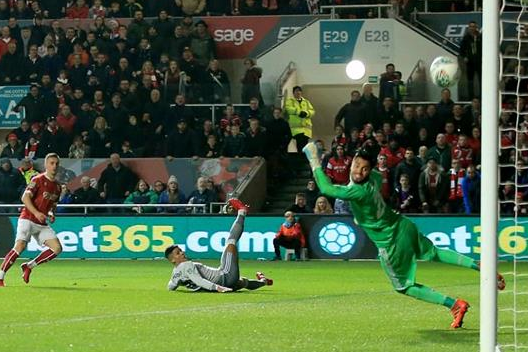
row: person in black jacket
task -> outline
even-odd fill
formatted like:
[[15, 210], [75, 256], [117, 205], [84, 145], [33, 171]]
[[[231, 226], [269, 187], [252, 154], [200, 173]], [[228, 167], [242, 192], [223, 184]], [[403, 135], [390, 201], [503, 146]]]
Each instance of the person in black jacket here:
[[[20, 203], [20, 197], [26, 185], [25, 179], [19, 171], [13, 167], [10, 160], [4, 157], [0, 162], [0, 204], [15, 204]], [[16, 212], [16, 208], [0, 208], [0, 212], [7, 213]]]
[[43, 103], [44, 99], [40, 93], [38, 86], [34, 84], [30, 86], [30, 91], [15, 107], [13, 111], [20, 112], [23, 107], [25, 111], [25, 119], [31, 124], [36, 122], [41, 123], [45, 121], [45, 117], [43, 109]]
[[110, 155], [110, 163], [101, 175], [98, 184], [98, 190], [100, 193], [100, 197], [108, 204], [121, 204], [125, 199], [134, 189], [138, 178], [136, 174], [127, 167], [121, 163], [120, 154], [114, 153]]
[[[84, 175], [81, 179], [81, 186], [73, 192], [74, 198], [74, 204], [98, 204], [102, 202], [98, 190], [91, 186], [90, 181], [90, 177]], [[84, 209], [80, 209], [76, 212], [82, 212]]]
[[265, 128], [260, 126], [259, 120], [255, 119], [251, 119], [249, 125], [250, 125], [246, 132], [246, 140], [245, 157], [256, 157], [258, 156], [265, 157], [267, 154], [266, 146], [267, 142], [267, 132]]
[[187, 123], [184, 119], [180, 119], [177, 123], [177, 127], [176, 131], [169, 135], [167, 142], [166, 154], [170, 161], [174, 158], [183, 158], [196, 157], [199, 153], [199, 142], [195, 135], [193, 131], [187, 128]]
[[468, 99], [472, 99], [479, 96], [474, 92], [474, 82], [475, 76], [478, 76], [479, 83], [481, 79], [482, 61], [482, 37], [477, 24], [475, 21], [470, 21], [468, 25], [466, 33], [462, 39], [460, 46], [460, 57], [462, 57], [466, 65], [466, 70]]
[[5, 85], [16, 85], [22, 83], [23, 71], [22, 58], [17, 51], [17, 46], [15, 41], [11, 41], [8, 45], [8, 50], [2, 57], [0, 61], [0, 84]]
[[339, 125], [344, 118], [344, 124], [345, 134], [350, 134], [351, 129], [354, 128], [361, 130], [366, 122], [370, 122], [367, 119], [365, 107], [360, 100], [361, 95], [359, 91], [355, 90], [351, 92], [351, 99], [350, 103], [345, 104], [339, 111], [335, 118], [335, 122], [334, 125]]
[[15, 133], [10, 133], [7, 138], [8, 144], [2, 151], [0, 157], [5, 158], [14, 158], [21, 159], [23, 156], [23, 147], [19, 142], [18, 138]]

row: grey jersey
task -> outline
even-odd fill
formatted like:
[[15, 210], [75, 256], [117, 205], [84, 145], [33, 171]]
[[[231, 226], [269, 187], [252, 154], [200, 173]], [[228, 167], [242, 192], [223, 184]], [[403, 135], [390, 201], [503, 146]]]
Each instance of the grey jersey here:
[[223, 285], [225, 272], [222, 269], [209, 267], [197, 262], [186, 261], [176, 266], [173, 270], [171, 278], [168, 284], [168, 290], [176, 290], [177, 287], [182, 285], [191, 290], [196, 290], [203, 289], [211, 291], [216, 291], [218, 285]]

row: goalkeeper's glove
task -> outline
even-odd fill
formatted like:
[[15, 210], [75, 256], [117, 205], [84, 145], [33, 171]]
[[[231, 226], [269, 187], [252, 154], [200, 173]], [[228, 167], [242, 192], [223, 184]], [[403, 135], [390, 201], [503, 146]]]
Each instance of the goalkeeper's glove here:
[[312, 171], [314, 171], [318, 168], [321, 167], [321, 155], [322, 155], [321, 151], [314, 142], [310, 142], [303, 148], [303, 152], [304, 152], [310, 164]]
[[299, 114], [300, 119], [301, 118], [304, 118], [308, 116], [307, 112], [303, 111], [302, 110]]

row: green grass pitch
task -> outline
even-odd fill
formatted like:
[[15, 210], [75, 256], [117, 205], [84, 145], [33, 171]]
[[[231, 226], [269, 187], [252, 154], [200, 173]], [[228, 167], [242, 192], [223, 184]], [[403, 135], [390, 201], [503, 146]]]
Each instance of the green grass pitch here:
[[[259, 290], [225, 294], [209, 293], [170, 292], [165, 289], [172, 267], [165, 261], [56, 261], [35, 268], [29, 286], [22, 283], [19, 267], [13, 267], [6, 277], [7, 288], [0, 289], [0, 351], [7, 351], [244, 351], [429, 351], [477, 351], [479, 335], [479, 273], [466, 269], [431, 263], [419, 263], [418, 282], [428, 285], [446, 294], [465, 298], [472, 306], [465, 320], [464, 328], [456, 331], [449, 330], [451, 317], [447, 309], [422, 302], [394, 293], [377, 262], [312, 261], [308, 262], [273, 262], [241, 261], [241, 274], [252, 278], [257, 270], [263, 271], [276, 282]], [[500, 295], [501, 304], [512, 305], [512, 294]], [[512, 334], [510, 330], [499, 333], [499, 340], [512, 340]], [[528, 273], [528, 265], [522, 264], [517, 269]], [[511, 270], [511, 265], [501, 263], [501, 270]], [[528, 307], [528, 296], [518, 303]], [[518, 287], [528, 282], [526, 278], [518, 281]], [[218, 261], [203, 261], [210, 265], [217, 265]], [[503, 321], [511, 320], [507, 312]], [[521, 325], [528, 326], [527, 318]]]

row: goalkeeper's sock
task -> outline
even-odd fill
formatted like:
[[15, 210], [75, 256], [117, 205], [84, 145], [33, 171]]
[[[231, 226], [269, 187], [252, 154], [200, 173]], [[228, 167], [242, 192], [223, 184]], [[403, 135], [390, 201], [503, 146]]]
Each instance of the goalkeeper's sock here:
[[0, 280], [4, 280], [5, 274], [10, 268], [14, 263], [19, 256], [19, 254], [15, 249], [11, 249], [6, 255], [2, 264], [0, 268]]
[[238, 214], [230, 230], [230, 232], [229, 236], [227, 240], [227, 244], [236, 244], [240, 238], [242, 234], [244, 229], [245, 211], [243, 210], [239, 210]]
[[450, 249], [443, 249], [437, 248], [437, 255], [435, 259], [437, 261], [444, 263], [460, 266], [473, 269], [478, 271], [479, 269], [478, 263], [473, 259], [469, 257], [456, 252]]
[[404, 293], [407, 295], [423, 301], [435, 304], [442, 305], [448, 308], [450, 308], [454, 305], [455, 301], [453, 298], [443, 295], [426, 286], [419, 284], [415, 284], [407, 289]]

